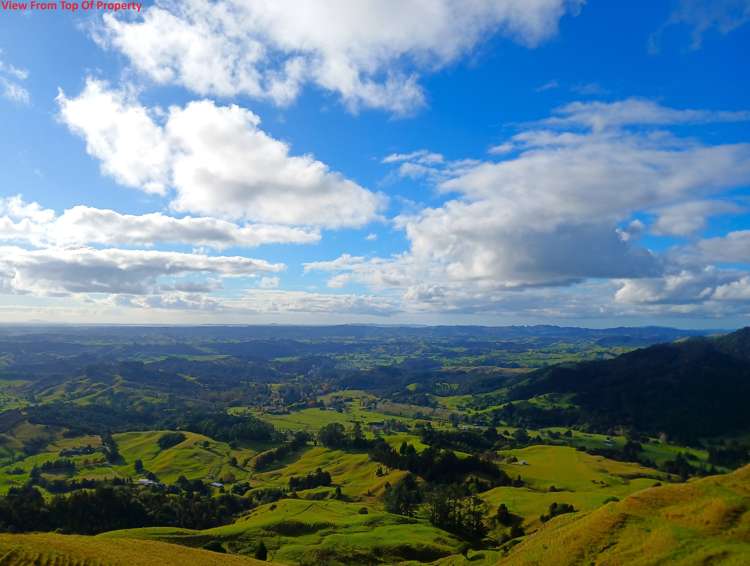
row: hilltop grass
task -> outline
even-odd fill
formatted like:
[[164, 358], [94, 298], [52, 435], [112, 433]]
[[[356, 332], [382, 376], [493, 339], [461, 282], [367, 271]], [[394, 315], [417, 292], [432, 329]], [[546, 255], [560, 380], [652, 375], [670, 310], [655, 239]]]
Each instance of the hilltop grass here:
[[678, 565], [711, 564], [742, 565], [750, 563], [750, 465], [735, 472], [722, 476], [714, 476], [686, 483], [650, 488], [581, 516], [565, 515], [550, 521], [537, 532], [513, 548], [500, 564], [511, 565], [553, 564], [571, 566], [583, 563], [644, 565], [657, 564], [674, 564]]
[[219, 563], [228, 565], [245, 566], [253, 566], [270, 563], [239, 556], [222, 554], [155, 541], [143, 540], [136, 541], [121, 539], [52, 534], [28, 534], [18, 535], [0, 534], [0, 562], [5, 566], [52, 565], [57, 566], [185, 566], [213, 566]]

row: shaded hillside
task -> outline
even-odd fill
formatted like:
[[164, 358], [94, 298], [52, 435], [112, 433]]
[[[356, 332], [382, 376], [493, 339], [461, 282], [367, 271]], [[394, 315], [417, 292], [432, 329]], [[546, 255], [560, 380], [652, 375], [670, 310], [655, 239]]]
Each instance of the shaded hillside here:
[[512, 399], [524, 399], [547, 393], [573, 394], [573, 402], [581, 408], [581, 420], [600, 429], [624, 425], [652, 434], [665, 432], [674, 438], [691, 442], [698, 438], [745, 431], [750, 427], [750, 411], [747, 406], [750, 395], [750, 329], [745, 329], [717, 339], [693, 339], [671, 344], [661, 344], [624, 354], [614, 359], [551, 367], [534, 373], [511, 390]]
[[632, 495], [619, 502], [607, 505], [581, 517], [569, 515], [554, 519], [514, 548], [499, 564], [508, 565], [539, 565], [554, 564], [560, 566], [584, 564], [610, 565], [691, 564], [716, 564], [737, 565], [750, 563], [750, 465], [730, 474], [710, 477], [689, 483], [650, 488]]
[[52, 534], [9, 535], [0, 533], [0, 563], [9, 566], [25, 566], [31, 564], [47, 564], [59, 566], [82, 566], [87, 565], [110, 566], [210, 566], [218, 564], [225, 564], [229, 566], [253, 566], [270, 563], [234, 555], [229, 555], [154, 541], [114, 539]]
[[750, 327], [746, 327], [733, 333], [714, 339], [715, 344], [719, 350], [734, 357], [750, 361]]

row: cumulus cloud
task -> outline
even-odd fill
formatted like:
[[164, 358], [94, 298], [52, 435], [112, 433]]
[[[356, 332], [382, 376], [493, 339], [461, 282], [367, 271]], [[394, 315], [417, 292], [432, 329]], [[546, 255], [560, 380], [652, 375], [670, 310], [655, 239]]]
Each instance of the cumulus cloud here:
[[98, 304], [107, 304], [113, 307], [144, 310], [203, 311], [213, 313], [219, 313], [223, 307], [222, 302], [218, 299], [199, 293], [193, 293], [177, 291], [146, 295], [133, 295], [125, 294], [113, 295]]
[[122, 214], [115, 211], [84, 206], [75, 206], [58, 215], [52, 210], [44, 209], [37, 203], [27, 203], [19, 196], [0, 199], [0, 241], [24, 242], [37, 246], [54, 246], [77, 247], [93, 244], [115, 246], [152, 246], [158, 244], [183, 244], [199, 247], [207, 247], [220, 250], [230, 247], [253, 247], [265, 244], [278, 243], [306, 244], [319, 242], [321, 234], [317, 230], [286, 226], [258, 224], [240, 225], [220, 219], [205, 217], [185, 217], [179, 218], [159, 213], [136, 215]]
[[[516, 154], [498, 160], [421, 163], [424, 152], [411, 153], [414, 164], [429, 169], [427, 176], [447, 198], [445, 204], [396, 218], [396, 226], [404, 230], [410, 244], [408, 252], [393, 257], [369, 259], [344, 255], [335, 260], [307, 263], [305, 269], [330, 272], [333, 287], [359, 281], [374, 288], [400, 290], [404, 302], [446, 308], [490, 309], [508, 303], [507, 296], [520, 297], [519, 291], [572, 285], [591, 280], [627, 280], [617, 299], [623, 304], [655, 304], [673, 288], [686, 288], [673, 257], [644, 248], [637, 236], [646, 229], [636, 215], [656, 215], [655, 232], [684, 235], [693, 234], [710, 215], [736, 212], [736, 205], [715, 198], [750, 183], [750, 144], [708, 145], [662, 132], [653, 132], [647, 127], [698, 121], [740, 119], [720, 112], [672, 110], [666, 107], [627, 102], [608, 105], [579, 104], [556, 116], [568, 117], [551, 128], [543, 122], [528, 126], [510, 140]], [[411, 163], [407, 153], [388, 161], [399, 167]], [[712, 289], [729, 281], [722, 270]], [[652, 299], [635, 300], [638, 295]], [[692, 286], [688, 294], [697, 295]]]
[[556, 34], [559, 21], [567, 13], [576, 13], [584, 0], [506, 0], [502, 2], [487, 0], [406, 0], [362, 0], [355, 3], [344, 0], [329, 0], [302, 3], [289, 0], [192, 0], [178, 1], [161, 0], [134, 19], [105, 14], [95, 36], [100, 43], [122, 52], [136, 70], [159, 84], [179, 84], [202, 95], [235, 96], [240, 94], [286, 104], [295, 99], [304, 85], [311, 84], [335, 94], [352, 110], [365, 106], [404, 114], [426, 104], [418, 73], [435, 71], [462, 58], [486, 37], [498, 33], [531, 48]]
[[705, 239], [699, 241], [694, 247], [687, 251], [688, 255], [691, 256], [698, 261], [724, 263], [735, 263], [750, 264], [750, 230], [742, 230], [740, 231], [732, 231], [724, 236]]
[[104, 82], [89, 79], [82, 94], [76, 98], [68, 98], [62, 90], [58, 93], [57, 100], [60, 111], [60, 119], [74, 132], [85, 139], [87, 152], [100, 161], [102, 172], [114, 178], [118, 183], [156, 194], [165, 194], [169, 181], [169, 166], [171, 159], [171, 149], [161, 126], [156, 123], [154, 113], [139, 104], [132, 93], [110, 90]]
[[689, 236], [698, 232], [706, 227], [707, 219], [713, 216], [743, 212], [741, 207], [731, 202], [711, 200], [704, 201], [693, 201], [676, 204], [655, 211], [658, 216], [652, 228], [653, 233], [660, 235]]
[[360, 295], [350, 294], [316, 293], [301, 291], [263, 290], [257, 289], [248, 291], [241, 298], [225, 303], [228, 308], [237, 308], [250, 312], [268, 314], [299, 313], [324, 314], [334, 313], [338, 314], [371, 315], [383, 316], [395, 314], [399, 311], [399, 303], [388, 298], [375, 295]]
[[18, 293], [28, 293], [40, 296], [80, 293], [133, 294], [139, 295], [151, 293], [158, 289], [160, 278], [185, 276], [192, 274], [211, 274], [221, 276], [256, 276], [261, 273], [282, 271], [285, 265], [237, 256], [216, 256], [149, 250], [95, 249], [91, 248], [27, 250], [19, 247], [5, 246], [0, 248], [0, 285], [7, 291]]
[[78, 97], [70, 98], [61, 92], [58, 97], [61, 121], [86, 140], [88, 152], [101, 161], [103, 171], [122, 184], [153, 193], [165, 194], [170, 187], [176, 192], [170, 204], [175, 210], [264, 223], [337, 227], [362, 225], [376, 218], [385, 198], [367, 190], [308, 155], [292, 156], [288, 145], [270, 136], [259, 128], [260, 118], [248, 110], [235, 106], [219, 106], [208, 100], [193, 102], [184, 107], [171, 107], [160, 121], [156, 111], [147, 109], [126, 93], [109, 89], [105, 83], [89, 79], [84, 90]]
[[665, 275], [663, 277], [624, 281], [615, 295], [615, 300], [624, 303], [648, 303], [681, 304], [702, 302], [710, 299], [718, 286], [731, 281], [734, 276], [712, 268], [708, 268], [704, 270], [687, 270]]
[[750, 313], [750, 276], [747, 272], [734, 269], [721, 269], [710, 266], [703, 268], [686, 269], [669, 274], [663, 277], [652, 279], [631, 280], [623, 282], [615, 295], [616, 304], [631, 308], [640, 313], [663, 314], [667, 313], [707, 317], [746, 316]]

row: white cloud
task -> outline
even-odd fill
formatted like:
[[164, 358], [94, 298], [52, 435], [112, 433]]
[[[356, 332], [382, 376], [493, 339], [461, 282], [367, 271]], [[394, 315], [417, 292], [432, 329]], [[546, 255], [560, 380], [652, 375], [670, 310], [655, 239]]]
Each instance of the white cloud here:
[[708, 200], [706, 201], [692, 201], [677, 204], [653, 211], [659, 216], [651, 229], [653, 233], [661, 235], [688, 236], [696, 233], [705, 228], [707, 219], [712, 216], [742, 212], [743, 209], [734, 203], [724, 201]]
[[155, 121], [153, 113], [138, 103], [133, 94], [107, 89], [107, 85], [100, 81], [88, 79], [84, 90], [78, 98], [69, 98], [61, 90], [56, 98], [60, 109], [60, 118], [71, 130], [85, 139], [87, 152], [100, 161], [103, 173], [113, 177], [118, 183], [140, 189], [150, 193], [165, 194], [169, 181], [169, 172], [171, 149], [162, 129]]
[[696, 261], [724, 263], [742, 263], [746, 264], [750, 263], [750, 230], [742, 230], [728, 233], [724, 236], [705, 239], [698, 242], [692, 250], [688, 250], [688, 256], [698, 257]]
[[626, 126], [641, 125], [649, 126], [683, 124], [696, 124], [718, 122], [727, 122], [750, 121], [750, 111], [714, 111], [690, 109], [673, 109], [646, 99], [631, 98], [614, 102], [573, 102], [556, 109], [553, 117], [543, 120], [542, 124], [560, 127], [572, 127], [577, 126], [598, 131]]
[[0, 200], [0, 241], [26, 242], [36, 246], [56, 246], [77, 247], [92, 244], [116, 246], [152, 246], [158, 244], [185, 244], [193, 246], [223, 249], [234, 246], [241, 247], [253, 247], [265, 244], [278, 243], [309, 244], [319, 242], [320, 231], [287, 226], [252, 224], [242, 226], [215, 218], [173, 217], [158, 213], [135, 215], [122, 214], [115, 211], [84, 206], [76, 206], [66, 210], [59, 216], [52, 210], [44, 209], [37, 203], [25, 203], [20, 196]]
[[[589, 280], [629, 280], [619, 298], [641, 294], [660, 296], [662, 287], [678, 286], [672, 254], [658, 254], [643, 247], [637, 237], [645, 227], [634, 215], [657, 214], [657, 231], [685, 234], [699, 230], [704, 217], [734, 211], [734, 205], [713, 199], [750, 182], [750, 144], [707, 145], [667, 133], [655, 133], [642, 126], [714, 120], [742, 119], [738, 115], [704, 111], [683, 111], [628, 101], [609, 105], [587, 104], [571, 105], [559, 127], [568, 126], [569, 131], [543, 129], [546, 123], [537, 123], [511, 138], [517, 153], [499, 161], [445, 161], [428, 165], [412, 163], [428, 170], [424, 177], [434, 181], [437, 189], [450, 198], [442, 205], [399, 217], [395, 224], [404, 230], [411, 245], [408, 252], [394, 257], [367, 259], [345, 255], [333, 261], [309, 263], [305, 268], [331, 272], [334, 286], [358, 281], [374, 288], [399, 290], [405, 302], [447, 309], [510, 308], [509, 296], [520, 298], [519, 290], [553, 286], [569, 286]], [[624, 304], [654, 304], [658, 301], [620, 301]], [[413, 162], [395, 159], [390, 161], [399, 168]]]
[[702, 269], [687, 269], [654, 279], [631, 280], [623, 282], [615, 295], [615, 299], [618, 304], [627, 304], [654, 314], [677, 313], [715, 317], [738, 316], [746, 316], [750, 311], [750, 276], [744, 271], [707, 267]]
[[335, 260], [310, 262], [303, 264], [305, 272], [314, 271], [336, 271], [349, 268], [355, 265], [361, 265], [365, 263], [365, 258], [361, 256], [352, 256], [348, 254], [344, 254]]
[[750, 21], [750, 0], [680, 0], [666, 22], [651, 37], [649, 41], [650, 50], [654, 53], [659, 52], [662, 32], [668, 27], [675, 25], [685, 25], [691, 28], [691, 49], [696, 50], [701, 48], [704, 35], [711, 30], [716, 30], [722, 35], [726, 35]]
[[431, 165], [444, 162], [444, 156], [439, 153], [429, 151], [425, 149], [422, 149], [407, 153], [394, 153], [383, 158], [382, 163], [387, 164], [406, 162], [417, 163], [425, 165]]
[[375, 241], [378, 239], [378, 235], [375, 233], [369, 233], [365, 238], [365, 240], [370, 241]]
[[516, 147], [511, 143], [503, 143], [501, 144], [495, 145], [489, 148], [488, 153], [492, 155], [503, 155], [512, 152]]
[[102, 162], [103, 171], [121, 183], [149, 192], [164, 194], [170, 186], [175, 192], [171, 205], [175, 210], [232, 219], [275, 224], [290, 224], [331, 227], [360, 226], [374, 219], [384, 203], [384, 197], [367, 190], [308, 155], [291, 156], [288, 145], [271, 137], [259, 128], [260, 119], [251, 112], [234, 105], [223, 107], [207, 100], [189, 103], [185, 108], [171, 107], [160, 125], [155, 111], [150, 111], [122, 92], [112, 91], [102, 82], [89, 79], [83, 92], [77, 98], [68, 98], [62, 91], [58, 97], [61, 120], [86, 140], [88, 152]]
[[543, 92], [556, 89], [560, 86], [558, 81], [553, 79], [541, 85], [534, 90], [537, 92]]
[[713, 268], [709, 268], [701, 271], [686, 270], [656, 278], [648, 278], [624, 281], [615, 295], [615, 300], [624, 303], [654, 303], [679, 304], [700, 302], [710, 299], [717, 286], [731, 279], [731, 277]]
[[402, 114], [410, 112], [426, 103], [417, 72], [432, 72], [462, 58], [489, 35], [499, 33], [531, 48], [556, 34], [559, 20], [567, 13], [576, 13], [583, 0], [405, 0], [361, 0], [355, 3], [344, 0], [326, 0], [302, 3], [290, 0], [187, 0], [179, 2], [164, 0], [146, 9], [138, 19], [124, 19], [106, 13], [96, 35], [99, 42], [125, 54], [134, 68], [158, 84], [176, 83], [202, 95], [236, 96], [242, 94], [285, 104], [293, 100], [307, 83], [337, 94], [350, 109], [364, 107], [381, 108]]
[[285, 265], [236, 256], [211, 256], [173, 252], [91, 248], [26, 250], [18, 247], [0, 247], [0, 286], [7, 291], [17, 293], [30, 293], [38, 296], [76, 293], [147, 294], [159, 289], [159, 278], [184, 276], [192, 274], [211, 274], [221, 276], [255, 276], [261, 273], [282, 271]]
[[396, 314], [399, 309], [399, 304], [387, 298], [373, 295], [329, 294], [298, 291], [263, 290], [250, 290], [239, 299], [227, 302], [225, 307], [241, 309], [250, 312], [269, 314], [298, 313], [325, 314], [335, 313], [340, 314], [373, 315], [382, 316]]
[[14, 102], [25, 104], [30, 104], [30, 92], [21, 84], [28, 79], [29, 74], [27, 70], [16, 67], [2, 60], [4, 54], [0, 49], [0, 95]]
[[161, 310], [218, 312], [222, 311], [222, 301], [199, 293], [190, 293], [175, 291], [149, 295], [134, 295], [124, 294], [114, 295], [105, 299], [104, 304], [108, 304], [114, 307], [144, 310]]
[[258, 287], [262, 289], [275, 289], [279, 287], [280, 281], [279, 277], [261, 277]]

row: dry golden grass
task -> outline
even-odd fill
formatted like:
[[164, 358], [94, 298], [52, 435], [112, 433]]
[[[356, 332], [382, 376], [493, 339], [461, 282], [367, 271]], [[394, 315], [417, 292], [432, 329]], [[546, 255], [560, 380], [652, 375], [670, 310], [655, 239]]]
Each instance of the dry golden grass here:
[[688, 483], [650, 488], [632, 495], [617, 503], [612, 503], [578, 518], [574, 515], [562, 516], [551, 521], [512, 549], [499, 563], [506, 565], [566, 565], [593, 564], [597, 566], [675, 564], [684, 565], [711, 564], [750, 565], [750, 465], [731, 474], [706, 478]]
[[17, 535], [1, 534], [0, 539], [0, 564], [4, 566], [125, 566], [205, 566], [222, 565], [249, 566], [266, 565], [270, 563], [243, 557], [200, 550], [161, 542], [140, 540], [118, 539], [50, 534], [31, 534]]

